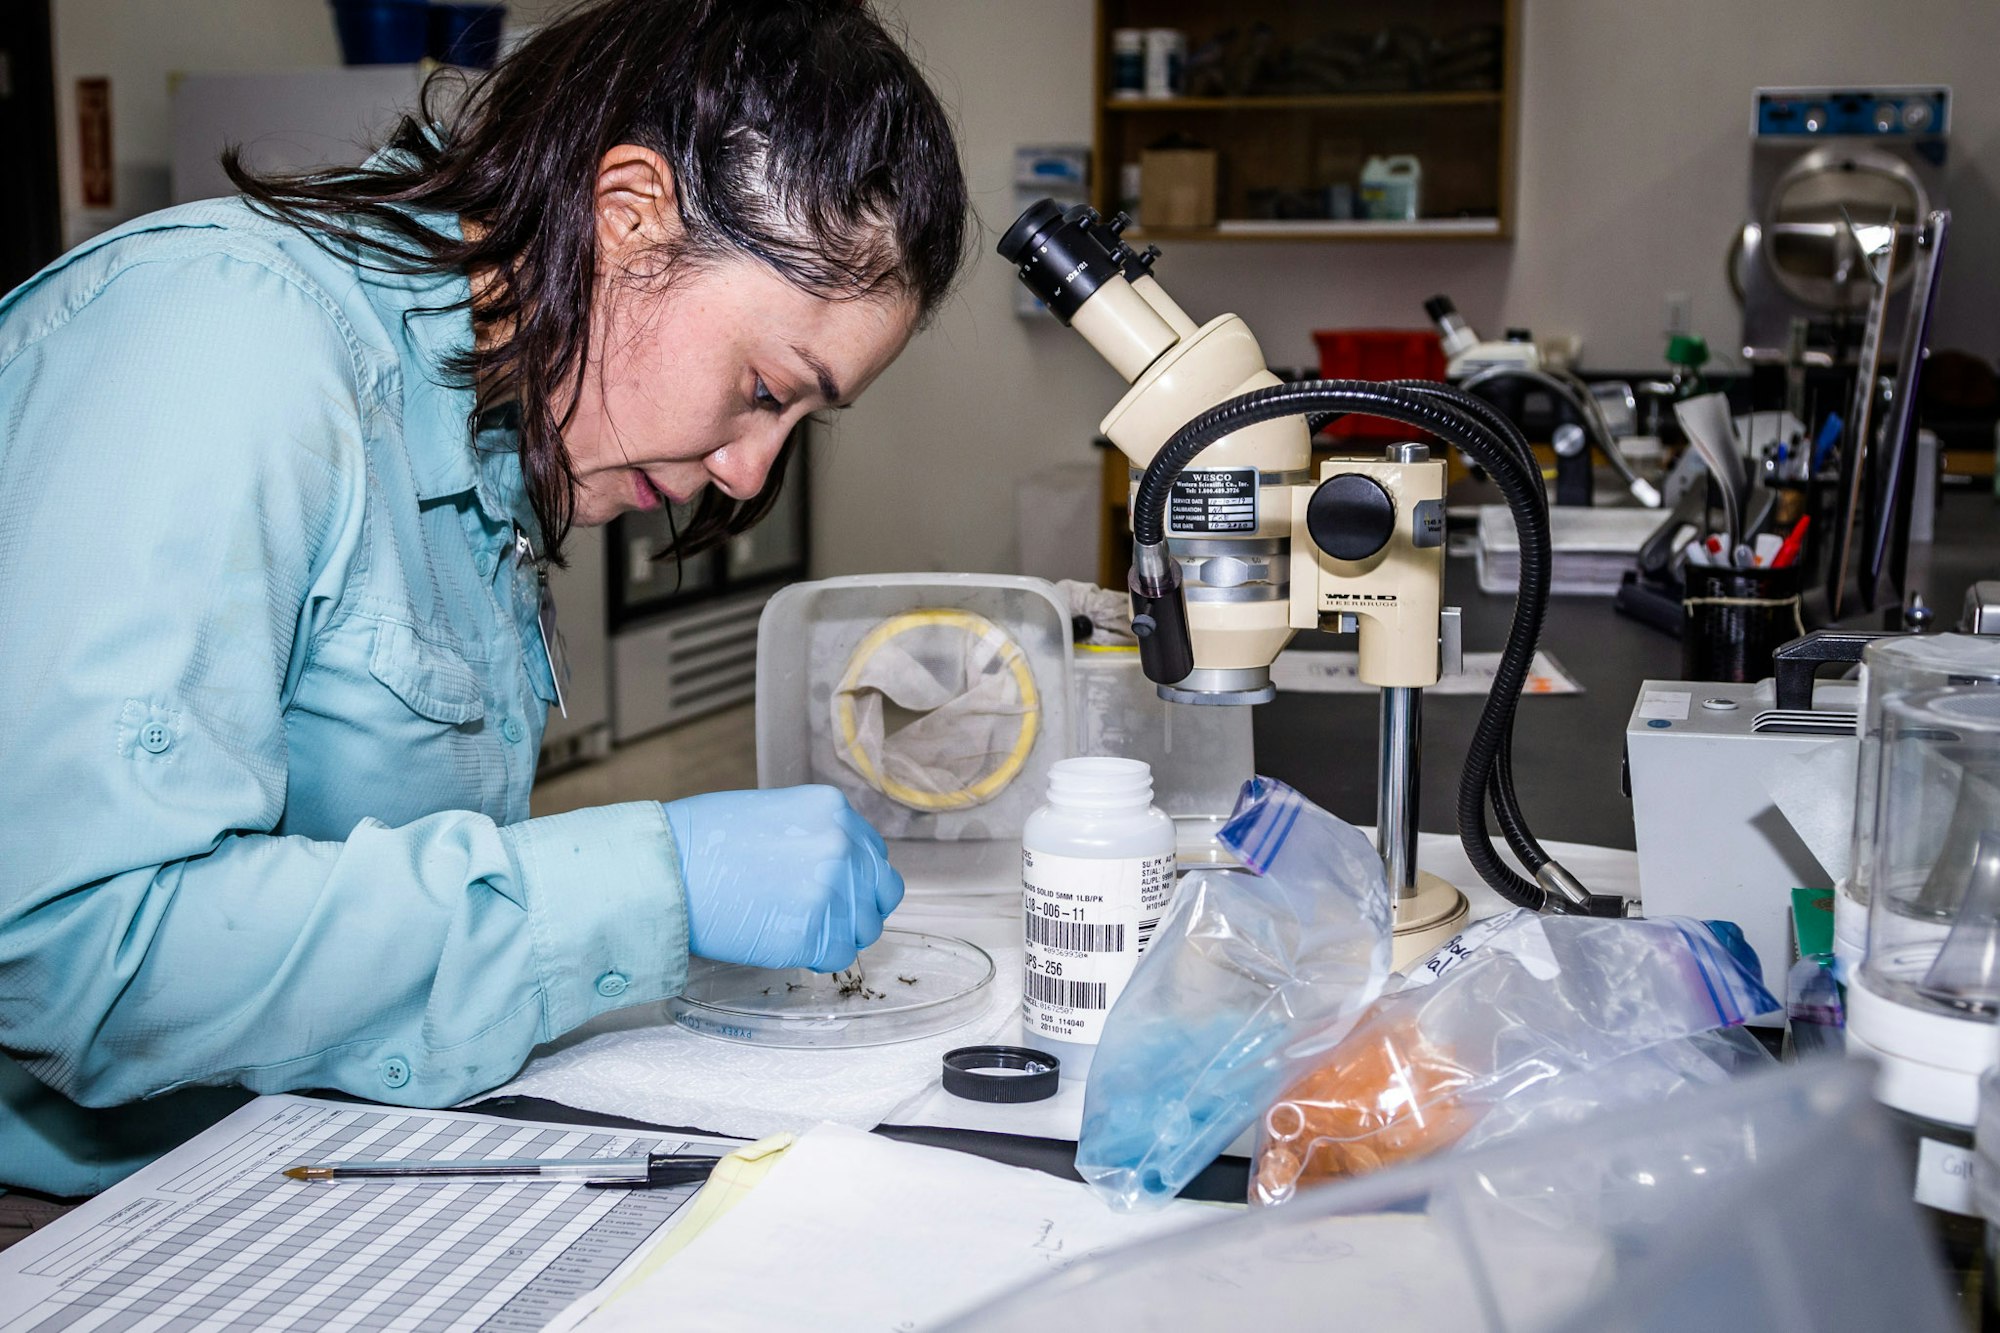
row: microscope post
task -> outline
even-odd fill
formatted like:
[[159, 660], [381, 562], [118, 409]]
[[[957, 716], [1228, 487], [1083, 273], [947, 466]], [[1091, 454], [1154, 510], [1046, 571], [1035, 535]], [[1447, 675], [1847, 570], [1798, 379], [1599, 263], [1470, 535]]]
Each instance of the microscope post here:
[[1422, 722], [1422, 690], [1416, 687], [1385, 687], [1381, 690], [1376, 841], [1392, 896], [1398, 903], [1417, 897], [1418, 809], [1419, 804]]

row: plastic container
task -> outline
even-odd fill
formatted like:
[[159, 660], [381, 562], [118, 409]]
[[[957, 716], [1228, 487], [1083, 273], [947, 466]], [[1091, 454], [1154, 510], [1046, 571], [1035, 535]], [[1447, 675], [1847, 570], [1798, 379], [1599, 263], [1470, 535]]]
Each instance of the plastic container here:
[[[1383, 381], [1405, 379], [1445, 380], [1446, 360], [1436, 332], [1430, 330], [1317, 330], [1312, 335], [1318, 348], [1321, 378]], [[1360, 438], [1372, 441], [1428, 441], [1427, 432], [1384, 418], [1349, 414], [1333, 421], [1323, 433], [1334, 439]]]
[[1112, 66], [1108, 94], [1115, 99], [1136, 99], [1145, 96], [1146, 35], [1144, 30], [1133, 28], [1115, 29], [1112, 34]]
[[429, 7], [425, 0], [330, 0], [344, 64], [351, 66], [416, 63], [427, 57], [430, 29]]
[[[1027, 818], [1044, 800], [1050, 766], [1074, 753], [1070, 612], [1051, 583], [1022, 576], [906, 573], [851, 576], [789, 585], [772, 596], [760, 618], [757, 649], [756, 738], [759, 785], [768, 788], [819, 782], [834, 785], [891, 844], [891, 860], [908, 875], [895, 842], [987, 842], [996, 847], [997, 890], [1013, 891], [1017, 879], [1019, 839]], [[835, 694], [865, 642], [897, 618], [925, 611], [947, 611], [977, 617], [1000, 630], [1018, 647], [1026, 676], [1033, 686], [1037, 719], [1032, 740], [1009, 778], [977, 804], [954, 809], [915, 809], [877, 789], [840, 756], [845, 742], [837, 727]]]
[[1175, 822], [1177, 860], [1183, 865], [1218, 863], [1230, 859], [1214, 836], [1233, 811], [1242, 786], [1254, 775], [1252, 709], [1174, 704], [1160, 699], [1152, 682], [1145, 677], [1136, 647], [1086, 645], [1077, 647], [1073, 668], [1076, 687], [1077, 755], [1141, 759], [1151, 767], [1154, 803]]
[[859, 973], [822, 974], [808, 969], [763, 969], [692, 959], [683, 994], [668, 1001], [669, 1011], [680, 1026], [700, 1034], [749, 1045], [796, 1048], [847, 1048], [898, 1043], [954, 1030], [978, 1016], [996, 971], [992, 958], [977, 946], [960, 939], [890, 928], [858, 958]]
[[1359, 178], [1362, 215], [1370, 220], [1389, 221], [1415, 221], [1421, 216], [1421, 189], [1422, 171], [1419, 159], [1412, 155], [1371, 156], [1365, 162]]
[[490, 68], [497, 62], [502, 42], [506, 8], [504, 4], [457, 3], [431, 3], [429, 7], [427, 54], [432, 59], [448, 65], [480, 69]]
[[1180, 96], [1185, 86], [1186, 35], [1181, 30], [1166, 28], [1144, 29], [1144, 96], [1154, 99], [1167, 99]]
[[1152, 804], [1153, 778], [1147, 763], [1129, 758], [1085, 757], [1061, 761], [1050, 769], [1048, 802], [1029, 817], [1021, 838], [1025, 953], [1023, 1028], [1029, 1038], [1095, 1046], [1107, 1013], [1119, 997], [1166, 910], [1174, 891], [1174, 821]]
[[1884, 700], [1917, 690], [1964, 684], [2000, 690], [2000, 637], [1950, 633], [1891, 637], [1869, 644], [1862, 653], [1857, 724], [1858, 747], [1854, 828], [1849, 876], [1836, 887], [1834, 953], [1846, 976], [1858, 964], [1866, 946], [1869, 893]]
[[1375, 1175], [1089, 1259], [982, 1302], [946, 1327], [954, 1333], [1007, 1333], [1094, 1326], [1129, 1331], [1242, 1328], [1278, 1333], [1335, 1328], [1527, 1333], [1613, 1329], [1649, 1333], [1694, 1329], [1893, 1329], [1900, 1333], [1942, 1333], [1957, 1328], [1926, 1239], [1906, 1200], [1891, 1138], [1861, 1071], [1840, 1062], [1817, 1062]]
[[1972, 1186], [1980, 1078], [1995, 1061], [1995, 1017], [2000, 1014], [2000, 692], [1963, 687], [1907, 692], [1883, 699], [1866, 954], [1847, 991], [1847, 1052], [1876, 1061], [1876, 1097], [1894, 1112], [1908, 1193], [1927, 1213], [1954, 1270], [1964, 1274], [1978, 1256], [1981, 1226]]

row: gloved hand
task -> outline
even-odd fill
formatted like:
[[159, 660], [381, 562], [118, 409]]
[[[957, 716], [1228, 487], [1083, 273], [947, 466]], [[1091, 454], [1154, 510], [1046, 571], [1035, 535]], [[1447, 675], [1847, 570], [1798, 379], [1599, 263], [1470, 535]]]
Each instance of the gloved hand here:
[[663, 804], [681, 858], [691, 953], [714, 960], [771, 968], [806, 967], [829, 973], [851, 966], [859, 950], [879, 939], [884, 919], [904, 897], [903, 879], [887, 861], [885, 842], [834, 787], [813, 786], [706, 794]]

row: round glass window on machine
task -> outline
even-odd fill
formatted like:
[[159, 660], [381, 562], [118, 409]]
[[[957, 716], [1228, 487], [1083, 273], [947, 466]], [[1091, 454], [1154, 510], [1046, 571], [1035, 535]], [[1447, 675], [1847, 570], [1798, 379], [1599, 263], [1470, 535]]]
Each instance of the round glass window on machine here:
[[1834, 951], [1841, 978], [1850, 977], [1860, 962], [1868, 939], [1867, 925], [1884, 701], [1914, 691], [1961, 685], [2000, 690], [2000, 637], [1952, 633], [1892, 637], [1873, 642], [1863, 651], [1857, 724], [1858, 747], [1852, 848], [1848, 875], [1836, 886]]
[[1908, 1155], [1914, 1200], [1929, 1210], [1953, 1270], [1965, 1281], [1978, 1272], [1985, 1239], [1973, 1188], [1974, 1140], [1982, 1074], [1994, 1064], [2000, 1000], [2000, 691], [1957, 686], [1884, 697], [1870, 863], [1868, 941], [1862, 964], [1848, 991], [1847, 1050], [1878, 1062], [1877, 1098], [1892, 1111]]

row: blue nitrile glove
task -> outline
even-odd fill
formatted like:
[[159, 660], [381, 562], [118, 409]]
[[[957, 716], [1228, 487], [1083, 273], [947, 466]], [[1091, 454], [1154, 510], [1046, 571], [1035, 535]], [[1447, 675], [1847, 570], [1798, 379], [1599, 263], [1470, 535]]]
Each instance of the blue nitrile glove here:
[[879, 939], [885, 917], [901, 902], [905, 888], [900, 874], [888, 863], [884, 841], [834, 787], [817, 785], [781, 789], [711, 793], [662, 805], [679, 849], [684, 879], [690, 953], [715, 960], [770, 968], [805, 967], [829, 973], [851, 966], [859, 950]]

